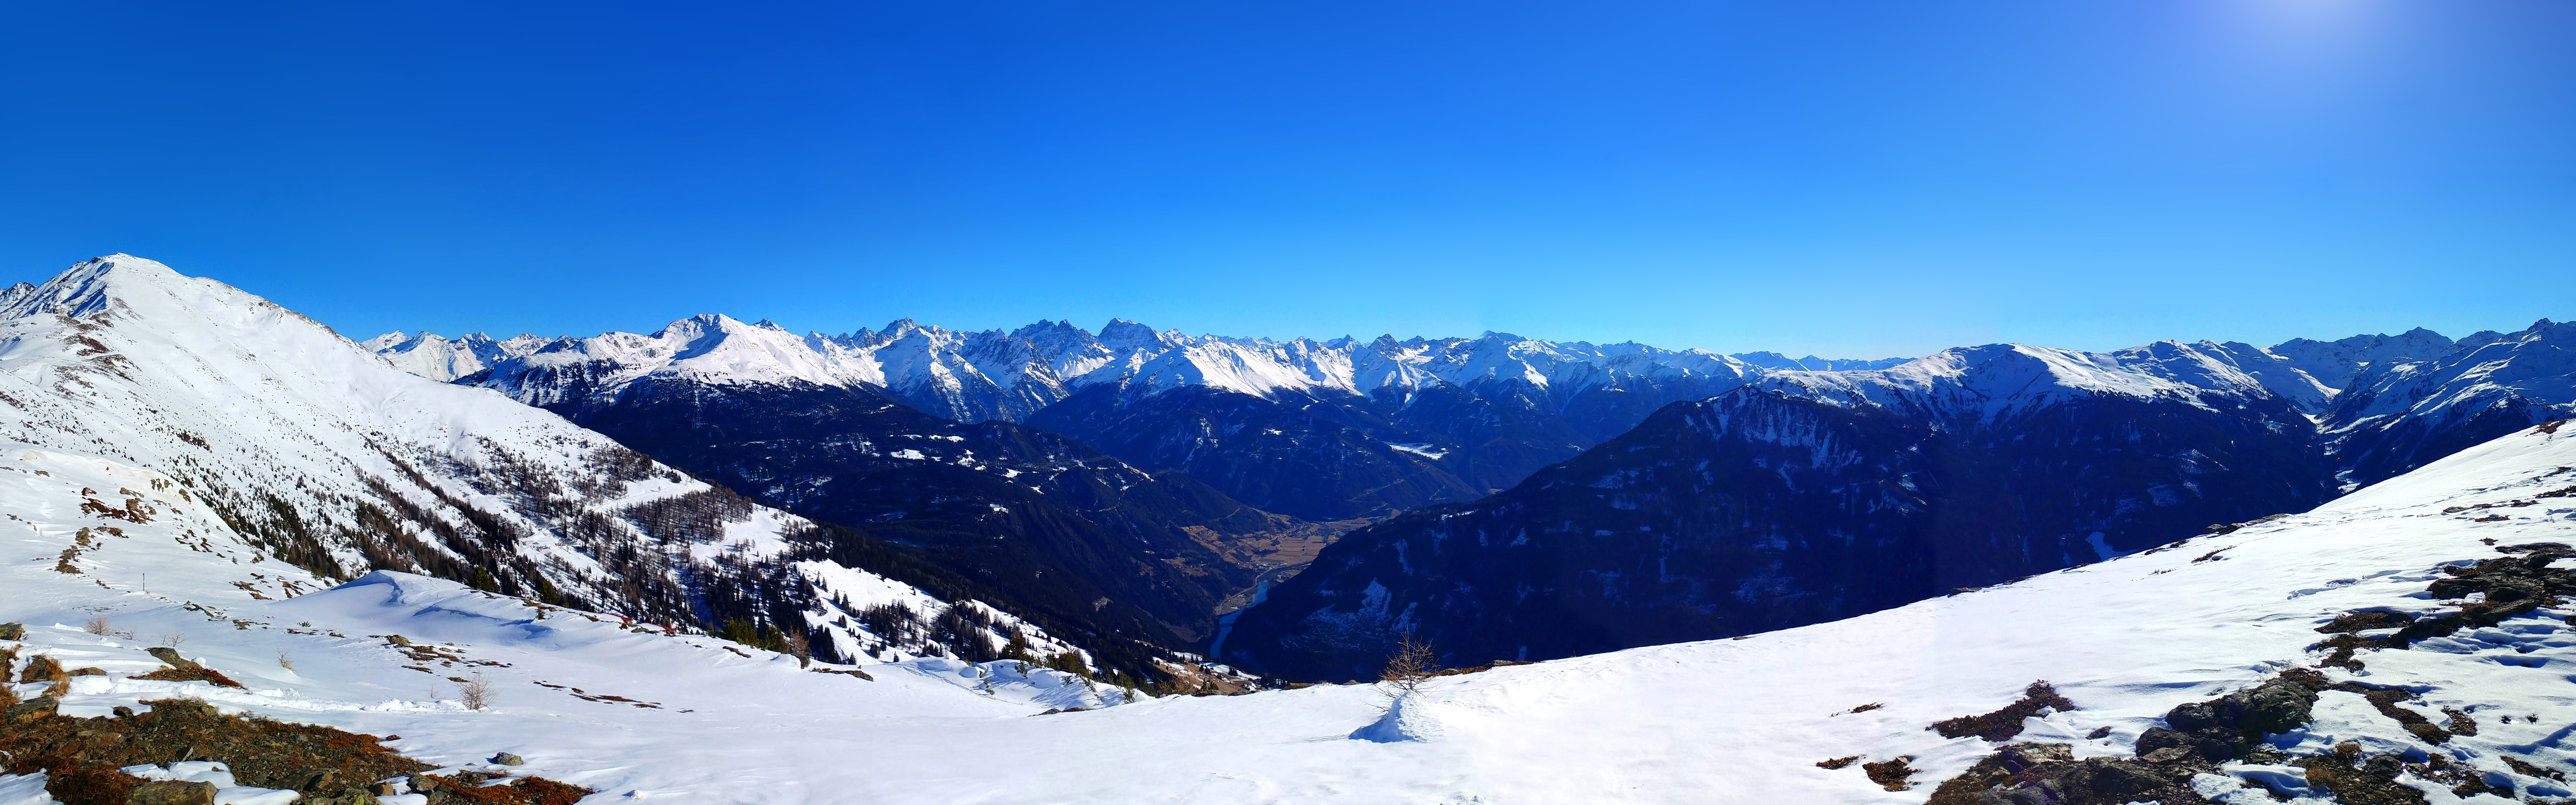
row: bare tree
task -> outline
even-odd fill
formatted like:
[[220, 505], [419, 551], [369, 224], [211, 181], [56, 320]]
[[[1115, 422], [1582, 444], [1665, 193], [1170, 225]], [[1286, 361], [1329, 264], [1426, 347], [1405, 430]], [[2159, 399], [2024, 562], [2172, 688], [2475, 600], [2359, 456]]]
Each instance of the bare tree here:
[[799, 629], [781, 625], [780, 630], [782, 641], [791, 655], [797, 657], [801, 668], [810, 666], [812, 654], [809, 638]]
[[87, 632], [94, 635], [107, 636], [114, 634], [114, 630], [109, 618], [103, 615], [93, 616], [87, 620], [84, 627]]
[[478, 671], [469, 679], [455, 681], [461, 702], [471, 710], [483, 710], [490, 704], [492, 696], [492, 686], [484, 673]]
[[1381, 672], [1382, 693], [1391, 699], [1400, 698], [1417, 690], [1422, 683], [1431, 677], [1436, 664], [1436, 656], [1428, 640], [1417, 640], [1410, 631], [1403, 633]]

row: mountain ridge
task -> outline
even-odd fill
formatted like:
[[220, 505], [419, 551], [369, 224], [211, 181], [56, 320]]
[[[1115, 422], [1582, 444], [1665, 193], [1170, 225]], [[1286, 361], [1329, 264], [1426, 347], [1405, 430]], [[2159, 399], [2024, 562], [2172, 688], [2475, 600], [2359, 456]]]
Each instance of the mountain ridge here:
[[[110, 463], [132, 480], [45, 508], [93, 520], [98, 528], [138, 528], [175, 510], [200, 511], [182, 541], [235, 555], [244, 594], [275, 599], [379, 569], [424, 573], [511, 594], [688, 629], [715, 630], [734, 620], [791, 631], [827, 653], [989, 654], [1014, 630], [1053, 650], [1086, 651], [1015, 615], [969, 600], [982, 590], [971, 582], [843, 538], [825, 524], [759, 505], [559, 417], [488, 390], [420, 378], [299, 313], [212, 279], [186, 277], [157, 262], [120, 254], [78, 263], [45, 283], [0, 289], [0, 402], [15, 414], [0, 423], [0, 439], [21, 462]], [[938, 602], [942, 611], [916, 612], [924, 629], [873, 629], [851, 619], [866, 603]], [[928, 619], [965, 606], [987, 636], [926, 628]], [[61, 566], [102, 580], [121, 574], [66, 558]], [[867, 569], [836, 565], [829, 555], [872, 560]], [[854, 579], [880, 600], [848, 598]], [[941, 589], [934, 596], [904, 578]]]

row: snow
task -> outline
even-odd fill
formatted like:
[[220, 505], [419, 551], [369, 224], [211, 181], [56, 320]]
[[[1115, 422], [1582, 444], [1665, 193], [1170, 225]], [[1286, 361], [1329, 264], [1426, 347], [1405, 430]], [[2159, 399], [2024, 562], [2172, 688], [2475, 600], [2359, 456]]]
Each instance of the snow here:
[[529, 333], [498, 342], [483, 333], [471, 333], [452, 341], [431, 332], [412, 336], [396, 331], [360, 343], [363, 348], [384, 357], [399, 369], [446, 383], [483, 370], [503, 359], [524, 356], [544, 346], [550, 341]]
[[1935, 422], [1994, 422], [2087, 395], [2117, 395], [2148, 399], [2167, 399], [2205, 408], [2200, 387], [2135, 369], [2116, 355], [2014, 344], [1953, 348], [1882, 370], [1827, 372], [1782, 371], [1758, 380], [1755, 385], [1837, 405], [1882, 407]]
[[1427, 443], [1388, 443], [1389, 448], [1421, 456], [1435, 461], [1445, 457], [1448, 451], [1439, 449], [1435, 445]]
[[2331, 342], [2295, 339], [2268, 349], [2241, 343], [2163, 341], [2102, 354], [2007, 343], [1957, 348], [1916, 359], [1838, 360], [1754, 352], [1731, 355], [1621, 343], [1556, 342], [1490, 332], [1475, 338], [1285, 340], [1184, 334], [1117, 319], [1092, 334], [1065, 322], [1042, 322], [1012, 331], [962, 332], [897, 320], [883, 331], [794, 337], [773, 325], [747, 325], [717, 314], [674, 322], [650, 336], [616, 332], [544, 342], [529, 335], [496, 343], [478, 334], [452, 341], [430, 334], [387, 333], [365, 344], [406, 370], [444, 381], [490, 367], [486, 384], [532, 404], [550, 404], [580, 392], [605, 397], [648, 377], [683, 377], [707, 383], [866, 384], [887, 388], [938, 415], [967, 421], [1019, 418], [1086, 388], [1108, 385], [1139, 395], [1200, 385], [1274, 399], [1286, 394], [1405, 394], [1432, 385], [1524, 384], [1562, 400], [1587, 389], [1652, 381], [1706, 395], [1753, 383], [1829, 399], [1998, 415], [2088, 393], [2191, 399], [2203, 391], [2284, 398], [2311, 416], [2323, 416], [2346, 385], [2512, 337], [2489, 332], [2456, 342], [2422, 328], [2396, 336], [2362, 335]]
[[[619, 516], [630, 506], [708, 490], [707, 484], [628, 453], [605, 437], [487, 390], [440, 383], [405, 372], [316, 322], [211, 279], [187, 278], [154, 261], [117, 254], [77, 265], [41, 286], [21, 285], [0, 294], [0, 399], [15, 415], [0, 421], [0, 501], [9, 513], [0, 534], [20, 533], [46, 577], [67, 547], [77, 577], [115, 591], [193, 591], [193, 603], [220, 612], [248, 602], [289, 598], [329, 586], [329, 580], [280, 559], [300, 529], [347, 574], [370, 567], [351, 534], [377, 530], [358, 517], [366, 504], [394, 511], [393, 525], [430, 550], [465, 559], [402, 508], [476, 536], [473, 518], [485, 515], [518, 531], [510, 546], [556, 588], [609, 609], [626, 605], [618, 580], [595, 556], [627, 546], [672, 560], [665, 582], [682, 588], [704, 574], [691, 560], [775, 561], [790, 548], [785, 535], [811, 525], [801, 518], [756, 505], [705, 543], [661, 543]], [[792, 342], [784, 333], [716, 317], [701, 324]], [[604, 515], [581, 535], [566, 527], [584, 513]], [[724, 360], [739, 350], [712, 349], [683, 361]], [[619, 612], [658, 621], [672, 613]], [[603, 465], [636, 465], [615, 477]], [[221, 511], [250, 524], [244, 534]]]
[[2556, 409], [2559, 417], [2576, 411], [2576, 405], [2556, 401], [2576, 400], [2576, 322], [2558, 323], [2543, 319], [2528, 329], [2456, 352], [2421, 360], [2386, 365], [2358, 377], [2355, 383], [2366, 388], [2367, 404], [2335, 411], [2337, 422], [2344, 430], [2394, 422], [2394, 415], [2430, 420], [2478, 410], [2510, 397], [2518, 397]]
[[[1608, 345], [1546, 341], [1493, 332], [1474, 339], [1277, 340], [1161, 332], [1131, 321], [1113, 320], [1095, 335], [1063, 322], [1042, 322], [1014, 331], [959, 332], [898, 319], [881, 332], [792, 337], [774, 326], [749, 325], [712, 313], [672, 323], [651, 335], [614, 332], [532, 346], [521, 337], [491, 348], [473, 337], [452, 341], [428, 334], [389, 333], [366, 344], [408, 370], [437, 379], [454, 379], [485, 367], [494, 371], [485, 384], [532, 404], [558, 403], [575, 393], [605, 397], [647, 378], [678, 377], [709, 383], [809, 384], [826, 387], [867, 384], [889, 388], [938, 414], [963, 420], [1014, 419], [1090, 386], [1111, 385], [1141, 394], [1201, 385], [1263, 397], [1318, 392], [1365, 394], [1381, 389], [1412, 390], [1429, 384], [1516, 381], [1565, 394], [1631, 377], [1735, 383], [1768, 370], [1737, 358], [1699, 350], [1666, 350], [1632, 343]], [[1884, 367], [1902, 361], [1834, 361], [1809, 357], [1783, 365]]]
[[[118, 254], [79, 265], [43, 285], [13, 294], [0, 309], [0, 390], [17, 414], [0, 422], [0, 445], [21, 461], [68, 461], [100, 474], [95, 489], [103, 505], [129, 501], [190, 518], [190, 532], [255, 561], [290, 547], [274, 536], [222, 546], [231, 530], [207, 508], [218, 504], [262, 522], [273, 512], [292, 512], [296, 529], [319, 535], [363, 533], [355, 502], [400, 511], [397, 501], [460, 528], [469, 525], [469, 506], [526, 533], [515, 547], [562, 589], [594, 593], [603, 569], [577, 540], [558, 529], [564, 503], [603, 513], [640, 501], [635, 489], [594, 467], [623, 449], [607, 438], [485, 390], [433, 382], [401, 371], [316, 322], [210, 279], [186, 278], [153, 261]], [[283, 580], [314, 584], [312, 573], [273, 563], [262, 578], [245, 578], [261, 595], [280, 596]], [[571, 486], [546, 500], [510, 480], [519, 469], [548, 475]], [[318, 545], [344, 568], [363, 568], [367, 561], [353, 541], [339, 537]], [[665, 497], [707, 488], [697, 480], [669, 484], [646, 480]], [[631, 540], [644, 537], [621, 523], [611, 530]], [[654, 464], [652, 475], [678, 474]], [[434, 535], [421, 542], [445, 550]]]
[[[79, 680], [61, 706], [77, 717], [181, 693], [225, 710], [402, 737], [400, 752], [454, 770], [507, 750], [529, 759], [518, 771], [595, 787], [608, 799], [765, 803], [881, 801], [1199, 803], [1914, 802], [1995, 748], [1981, 738], [1941, 739], [1926, 724], [1999, 708], [2043, 678], [2078, 706], [2029, 719], [2023, 739], [2073, 743], [2078, 756], [2118, 755], [2173, 705], [2210, 698], [2317, 659], [2315, 625], [2354, 609], [2437, 610], [2424, 591], [2439, 565], [2499, 556], [2488, 543], [2576, 542], [2576, 504], [2443, 512], [2576, 484], [2576, 428], [2512, 433], [2307, 512], [2188, 543], [1833, 623], [1727, 640], [1650, 647], [1435, 678], [1394, 706], [1375, 686], [1325, 685], [1241, 696], [1145, 698], [1049, 670], [917, 656], [819, 674], [784, 655], [386, 571], [331, 588], [228, 527], [178, 476], [294, 496], [325, 522], [324, 494], [359, 495], [358, 474], [393, 471], [375, 449], [424, 458], [449, 495], [487, 495], [469, 481], [499, 443], [558, 477], [582, 477], [585, 431], [487, 392], [411, 378], [325, 329], [243, 293], [119, 258], [1, 298], [0, 389], [20, 404], [0, 451], [0, 621], [29, 625], [19, 649], [109, 671]], [[2540, 796], [2559, 796], [2564, 784], [2511, 774], [2502, 754], [2567, 768], [2576, 652], [2560, 606], [2408, 650], [2367, 653], [2367, 672], [2327, 675], [2422, 691], [2422, 709], [2467, 709], [2482, 729], [2430, 747], [2346, 694], [2327, 693], [2312, 724], [2271, 740], [2296, 752], [2342, 743], [2445, 754]], [[1770, 374], [1863, 401], [1933, 405], [1980, 417], [2065, 393], [2196, 395], [2206, 390], [2107, 355], [2004, 345], [1956, 350], [1882, 370]], [[852, 647], [887, 639], [841, 622], [874, 603], [945, 606], [921, 591], [827, 562], [795, 564], [828, 605], [806, 616]], [[131, 679], [159, 665], [142, 649], [171, 642], [247, 687]], [[2270, 801], [2241, 783], [2304, 784], [2290, 767], [2233, 765], [2195, 782], [2213, 799]], [[1910, 756], [1915, 788], [1893, 793], [1817, 760]], [[762, 513], [719, 546], [737, 555], [765, 555], [785, 515]], [[2137, 358], [2221, 376], [2244, 367], [2184, 344]], [[465, 658], [424, 672], [380, 636], [395, 633]], [[489, 709], [466, 709], [445, 677], [481, 672], [499, 693]], [[661, 364], [728, 367], [770, 354], [745, 345]], [[0, 803], [43, 802], [40, 779], [0, 777]], [[1439, 362], [1419, 356], [1350, 370], [1398, 380]], [[102, 519], [82, 504], [127, 502], [150, 508], [148, 522]], [[1141, 327], [1116, 332], [1118, 344], [1194, 342]], [[1481, 346], [1455, 364], [1519, 371]], [[1447, 347], [1382, 339], [1392, 353], [1431, 357]], [[526, 542], [569, 565], [582, 555], [535, 536]], [[1025, 626], [1034, 649], [1070, 647]], [[71, 625], [108, 619], [105, 635]]]
[[[2436, 358], [2458, 347], [2484, 343], [2478, 335], [2456, 342], [2428, 329], [2418, 328], [2398, 335], [2358, 335], [2331, 342], [2323, 342], [2307, 339], [2294, 339], [2275, 346], [2268, 351], [2288, 361], [2291, 366], [2313, 377], [2324, 386], [2339, 389], [2346, 387], [2362, 373], [2383, 364]], [[2487, 340], [2493, 340], [2494, 333], [2483, 333]]]
[[[1652, 647], [1432, 679], [1391, 717], [1375, 687], [1330, 685], [1233, 697], [1122, 700], [1046, 670], [923, 658], [864, 666], [876, 681], [800, 670], [792, 658], [556, 610], [543, 620], [529, 603], [416, 576], [381, 572], [332, 590], [268, 602], [227, 595], [237, 565], [179, 543], [188, 508], [113, 538], [90, 559], [115, 575], [53, 573], [69, 488], [132, 472], [102, 460], [40, 450], [0, 477], [0, 503], [36, 521], [28, 536], [6, 541], [7, 596], [0, 617], [32, 625], [24, 653], [52, 653], [110, 670], [65, 699], [74, 716], [186, 691], [233, 710], [404, 737], [398, 747], [430, 762], [463, 768], [499, 750], [527, 756], [530, 772], [627, 795], [705, 802], [841, 802], [935, 797], [953, 802], [1912, 801], [1992, 749], [1981, 738], [1941, 739], [1923, 725], [2001, 706], [2033, 679], [2047, 678], [2081, 707], [2032, 720], [2028, 738], [2075, 742], [2083, 755], [2115, 753], [2172, 705], [2211, 697], [2313, 657], [2314, 624], [2369, 605], [2430, 610], [2420, 593], [2435, 564], [2497, 555], [2479, 537], [2509, 542], [2576, 538], [2566, 507], [2512, 509], [2514, 520], [2477, 524], [2440, 508], [2523, 496], [2576, 478], [2532, 479], [2576, 462], [2576, 430], [2555, 437], [2524, 431], [2302, 514], [2218, 537], [1836, 623], [1731, 640]], [[2367, 681], [2423, 688], [2429, 705], [2546, 714], [2540, 724], [2495, 724], [2436, 749], [2503, 773], [2499, 752], [2566, 763], [2556, 731], [2576, 716], [2557, 689], [2576, 668], [2576, 646], [2550, 613], [2457, 637], [2460, 652], [2390, 651], [2371, 654]], [[69, 628], [94, 614], [136, 634], [186, 633], [185, 650], [250, 686], [240, 691], [127, 678], [155, 666], [139, 641]], [[442, 678], [463, 669], [410, 670], [378, 634], [401, 634], [482, 662], [502, 694], [491, 710], [466, 711]], [[2330, 698], [2318, 723], [2280, 741], [2412, 743], [2394, 723]], [[1915, 757], [1917, 789], [1893, 794], [1814, 761], [1854, 754]], [[900, 600], [931, 606], [920, 593], [859, 571], [813, 567], [812, 575], [853, 606]], [[149, 571], [151, 595], [122, 580]], [[1069, 704], [1108, 709], [1037, 716]], [[187, 610], [188, 602], [222, 602], [217, 612]], [[2280, 772], [2240, 767], [2242, 779]]]
[[45, 791], [47, 775], [39, 774], [15, 775], [0, 774], [0, 805], [55, 805], [55, 801]]
[[[402, 750], [432, 762], [463, 766], [499, 750], [528, 756], [531, 772], [628, 795], [706, 802], [835, 802], [935, 798], [955, 802], [1920, 802], [1932, 786], [1993, 750], [1982, 738], [1940, 739], [1925, 724], [2003, 706], [2033, 679], [2047, 679], [2080, 707], [2031, 719], [2024, 739], [2073, 742], [2080, 756], [2116, 754], [2171, 706], [2212, 697], [2313, 659], [2314, 625], [2345, 611], [2375, 606], [2433, 610], [2421, 593], [2437, 564], [2497, 556], [2480, 538], [2506, 543], [2576, 538], [2568, 507], [2510, 509], [2512, 520], [2480, 524], [2440, 508], [2520, 497], [2575, 481], [2576, 431], [2554, 436], [2524, 431], [2308, 512], [2191, 543], [1844, 621], [1738, 639], [1652, 647], [1432, 679], [1391, 715], [1375, 687], [1328, 685], [1234, 697], [1166, 698], [1090, 712], [1034, 716], [1080, 686], [1060, 676], [1021, 681], [1011, 668], [928, 660], [866, 666], [877, 681], [799, 671], [794, 660], [753, 650], [739, 657], [715, 639], [633, 632], [561, 610], [539, 621], [527, 603], [417, 577], [381, 573], [329, 592], [230, 608], [257, 626], [239, 631], [168, 601], [10, 562], [12, 588], [44, 591], [0, 602], [0, 617], [53, 624], [103, 611], [124, 628], [191, 630], [188, 650], [252, 686], [248, 692], [197, 691], [223, 707], [404, 737]], [[2361, 680], [2424, 690], [2426, 707], [2474, 708], [2483, 729], [2438, 748], [2421, 745], [2392, 722], [2329, 692], [2313, 725], [2273, 740], [2290, 749], [2348, 742], [2440, 752], [2504, 775], [2503, 752], [2561, 765], [2573, 760], [2560, 735], [2576, 713], [2561, 689], [2576, 666], [2576, 643], [2553, 611], [2456, 637], [2456, 651], [2377, 651]], [[32, 652], [81, 651], [87, 664], [121, 660], [105, 683], [70, 696], [66, 709], [85, 714], [166, 692], [121, 677], [149, 664], [133, 643], [62, 628], [31, 629]], [[397, 633], [507, 667], [484, 667], [504, 694], [492, 710], [471, 712], [370, 634]], [[1914, 757], [1916, 788], [1884, 793], [1854, 770], [1820, 770], [1815, 761], [1849, 755]], [[854, 571], [831, 572], [826, 583], [856, 603], [912, 595]], [[2234, 766], [2214, 787], [2249, 779], [2295, 782], [2283, 769]], [[572, 688], [660, 705], [584, 701]], [[2542, 714], [2541, 723], [2496, 723], [2489, 713]], [[294, 652], [297, 671], [275, 667], [277, 650]], [[162, 566], [207, 561], [181, 549]], [[2537, 794], [2555, 783], [2514, 778]]]
[[214, 798], [215, 805], [287, 805], [301, 796], [293, 791], [258, 788], [238, 785], [228, 767], [219, 761], [171, 762], [165, 766], [146, 764], [120, 768], [121, 773], [147, 780], [169, 780], [210, 783], [217, 788]]

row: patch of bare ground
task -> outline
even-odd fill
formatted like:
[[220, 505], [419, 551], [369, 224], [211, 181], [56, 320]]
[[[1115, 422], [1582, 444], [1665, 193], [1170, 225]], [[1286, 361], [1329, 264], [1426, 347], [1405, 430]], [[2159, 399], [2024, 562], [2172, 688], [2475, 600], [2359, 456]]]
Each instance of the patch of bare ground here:
[[[2368, 754], [2353, 742], [2307, 756], [2287, 756], [2263, 740], [2307, 723], [2322, 690], [2360, 694], [2382, 714], [2427, 743], [2444, 744], [2456, 735], [2475, 735], [2479, 725], [2467, 712], [2445, 708], [2446, 725], [2402, 704], [2418, 696], [2402, 688], [2332, 681], [2312, 668], [2292, 668], [2251, 687], [2215, 699], [2178, 705], [2135, 740], [2135, 757], [2074, 760], [2068, 744], [2012, 744], [1936, 788], [1929, 805], [2007, 805], [2044, 802], [2065, 805], [2098, 805], [2157, 800], [2168, 805], [2206, 801], [2191, 789], [2191, 778], [2229, 760], [2302, 767], [2312, 796], [2350, 805], [2418, 805], [2428, 801], [2423, 792], [2398, 780], [2402, 776], [2438, 783], [2464, 799], [2484, 792], [2512, 798], [2514, 791], [2496, 786], [2484, 771], [2436, 753], [2415, 764], [2404, 754]], [[2407, 650], [2414, 641], [2496, 623], [2562, 602], [2561, 595], [2576, 593], [2576, 572], [2547, 567], [2554, 560], [2576, 556], [2576, 549], [2555, 542], [2496, 547], [2505, 557], [2443, 567], [2447, 575], [2427, 587], [2435, 599], [2456, 600], [2457, 610], [2421, 617], [2380, 610], [2346, 612], [2316, 629], [2335, 636], [2310, 648], [2328, 653], [2316, 665], [2360, 670], [2362, 651]], [[2038, 696], [2035, 684], [2029, 697], [1993, 715], [1946, 720], [1942, 735], [1956, 737], [1974, 734]], [[2507, 756], [2503, 762], [2517, 773], [2563, 781], [2566, 772]], [[2391, 632], [2377, 637], [2361, 637], [2369, 631]]]
[[[126, 805], [132, 790], [146, 782], [115, 770], [127, 766], [197, 760], [222, 761], [242, 785], [299, 791], [303, 805], [355, 805], [374, 801], [375, 782], [435, 768], [393, 753], [378, 736], [242, 716], [224, 716], [203, 701], [180, 699], [148, 701], [148, 711], [95, 718], [70, 718], [57, 713], [55, 700], [43, 697], [10, 707], [0, 725], [0, 755], [9, 774], [47, 773], [49, 794], [66, 805]], [[478, 787], [453, 778], [448, 785], [427, 793], [432, 804], [489, 803], [568, 805], [593, 791], [541, 778], [523, 778], [506, 786]]]
[[1918, 771], [1908, 766], [1912, 756], [1902, 756], [1891, 760], [1862, 764], [1863, 772], [1871, 781], [1880, 785], [1884, 790], [1893, 792], [1909, 790], [1912, 786], [1909, 778]]
[[[2015, 737], [2023, 730], [2025, 719], [2038, 714], [2042, 709], [2071, 710], [2076, 706], [2057, 692], [2050, 684], [2043, 680], [2034, 682], [2025, 688], [2024, 697], [1996, 711], [1981, 715], [1963, 716], [1942, 721], [1926, 727], [1949, 739], [1973, 735], [1990, 741], [1999, 742]], [[1869, 707], [1865, 706], [1851, 712], [1862, 712]]]

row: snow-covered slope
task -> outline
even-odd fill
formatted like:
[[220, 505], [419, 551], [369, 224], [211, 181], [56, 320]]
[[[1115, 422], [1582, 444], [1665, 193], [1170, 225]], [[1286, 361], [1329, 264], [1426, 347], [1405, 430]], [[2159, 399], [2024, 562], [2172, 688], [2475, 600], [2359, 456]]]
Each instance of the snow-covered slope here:
[[[2576, 795], [2558, 776], [2576, 770], [2565, 676], [2576, 671], [2576, 639], [2556, 598], [2492, 624], [2360, 654], [2336, 667], [2318, 629], [2351, 612], [2460, 613], [2462, 602], [2427, 587], [2510, 546], [2575, 541], [2576, 430], [2517, 432], [2311, 511], [2140, 554], [1852, 619], [1745, 638], [1651, 647], [1431, 679], [1389, 715], [1376, 688], [1328, 685], [1226, 698], [1096, 696], [1042, 670], [1025, 683], [1008, 664], [867, 666], [874, 681], [797, 670], [794, 661], [701, 639], [636, 633], [559, 610], [540, 621], [529, 603], [392, 573], [289, 601], [235, 602], [218, 614], [191, 611], [127, 585], [26, 568], [27, 549], [12, 549], [11, 588], [41, 593], [0, 597], [0, 618], [30, 624], [23, 654], [49, 653], [110, 672], [77, 680], [65, 708], [82, 716], [182, 691], [230, 708], [402, 737], [395, 745], [412, 756], [459, 766], [501, 750], [527, 757], [522, 771], [600, 788], [601, 798], [712, 802], [1539, 803], [1543, 802], [1916, 803], [2006, 743], [2062, 745], [2068, 755], [2170, 773], [2197, 797], [2246, 805], [2276, 801], [2251, 783], [2305, 802], [2328, 802], [2324, 773], [2354, 782], [2381, 768], [2429, 802], [2512, 803], [2466, 784], [2551, 800]], [[2315, 694], [2303, 724], [2261, 737], [2255, 761], [2136, 760], [2138, 740], [2173, 710], [2274, 679], [2302, 667], [2333, 687]], [[136, 648], [163, 631], [190, 635], [182, 650], [249, 684], [241, 692], [126, 678], [154, 665]], [[2033, 707], [2011, 738], [1943, 737], [1931, 724], [2002, 709], [2045, 679], [2072, 707]], [[490, 710], [464, 711], [443, 676], [482, 671], [499, 692]], [[396, 633], [459, 659], [426, 663], [385, 644]], [[146, 638], [89, 635], [70, 625], [95, 615]], [[1070, 701], [1123, 705], [1097, 711], [1035, 715]], [[140, 533], [97, 554], [99, 563], [146, 544]]]
[[[213, 280], [184, 277], [153, 261], [117, 255], [80, 264], [45, 284], [9, 294], [0, 312], [0, 386], [14, 415], [0, 426], [0, 438], [106, 458], [165, 475], [269, 553], [329, 575], [383, 564], [468, 573], [479, 567], [510, 589], [535, 589], [542, 583], [588, 601], [666, 616], [685, 614], [685, 603], [674, 599], [679, 580], [648, 562], [611, 568], [597, 558], [648, 538], [621, 522], [576, 530], [579, 517], [706, 489], [589, 431], [485, 391], [430, 382], [398, 370], [315, 322]], [[632, 598], [608, 592], [622, 584], [643, 585]]]
[[[1887, 369], [1834, 372], [1780, 372], [1763, 379], [1758, 386], [1786, 391], [1799, 397], [1844, 405], [1869, 405], [1932, 421], [1965, 424], [2011, 419], [2072, 400], [2101, 395], [2198, 405], [2201, 394], [2214, 390], [2163, 376], [2170, 373], [2140, 371], [2126, 356], [2012, 344], [1949, 349]], [[2163, 366], [2149, 359], [2148, 366]]]
[[[189, 492], [187, 486], [160, 472], [101, 457], [15, 443], [0, 443], [0, 509], [8, 513], [0, 531], [8, 536], [7, 584], [63, 606], [100, 595], [158, 606], [192, 607], [197, 616], [229, 624], [230, 613], [257, 602], [280, 601], [314, 593], [340, 583], [281, 561], [254, 537], [244, 537], [226, 524], [216, 501]], [[971, 636], [997, 647], [1017, 639], [1035, 653], [1088, 652], [1012, 615], [976, 601], [945, 601], [910, 585], [826, 560], [800, 560], [780, 554], [777, 524], [793, 517], [759, 509], [751, 517], [723, 524], [728, 542], [675, 545], [682, 554], [673, 561], [694, 567], [699, 586], [718, 586], [722, 580], [704, 577], [720, 568], [766, 567], [784, 571], [804, 588], [786, 602], [807, 607], [783, 613], [798, 630], [829, 642], [817, 656], [859, 658], [864, 662], [954, 658], [959, 634], [940, 635], [941, 614], [953, 604], [968, 609]], [[455, 583], [397, 573], [407, 586], [481, 595]], [[112, 508], [97, 501], [106, 486], [134, 492], [141, 502]], [[609, 617], [668, 627], [685, 627], [647, 612], [611, 612]]]
[[[2291, 366], [2309, 375], [2326, 387], [2340, 389], [2349, 385], [2356, 376], [2372, 367], [2388, 363], [2436, 358], [2457, 347], [2453, 340], [2429, 329], [2417, 328], [2397, 335], [2363, 334], [2328, 342], [2305, 339], [2293, 339], [2266, 350], [2289, 361]], [[2490, 332], [2472, 336], [2464, 341], [2492, 340], [2495, 334]]]
[[[29, 472], [76, 464], [106, 475], [22, 501], [13, 510], [52, 550], [111, 525], [135, 532], [184, 516], [170, 536], [245, 565], [226, 580], [244, 584], [233, 598], [282, 597], [376, 568], [422, 572], [667, 624], [743, 618], [768, 622], [831, 597], [788, 563], [822, 554], [813, 522], [745, 501], [548, 413], [483, 389], [434, 382], [403, 371], [306, 317], [211, 279], [187, 278], [154, 261], [115, 254], [77, 265], [41, 286], [22, 285], [0, 294], [0, 385], [2, 465]], [[885, 650], [938, 651], [936, 639], [894, 644], [849, 638]], [[100, 583], [121, 582], [109, 568], [86, 572]]]
[[2447, 353], [2410, 360], [2387, 359], [2360, 371], [2323, 419], [2349, 483], [2367, 484], [2405, 472], [2453, 452], [2534, 423], [2576, 415], [2576, 322], [2558, 323], [2544, 319], [2521, 331], [2503, 335], [2483, 333], [2464, 340]]
[[445, 382], [482, 371], [500, 360], [526, 355], [547, 344], [549, 340], [530, 334], [497, 341], [478, 331], [452, 341], [433, 333], [423, 333], [415, 336], [393, 331], [360, 343], [363, 348], [385, 357], [396, 366], [417, 375]]

